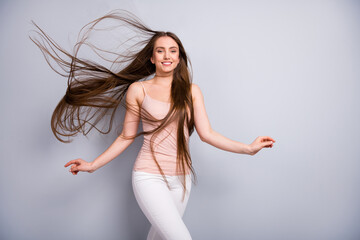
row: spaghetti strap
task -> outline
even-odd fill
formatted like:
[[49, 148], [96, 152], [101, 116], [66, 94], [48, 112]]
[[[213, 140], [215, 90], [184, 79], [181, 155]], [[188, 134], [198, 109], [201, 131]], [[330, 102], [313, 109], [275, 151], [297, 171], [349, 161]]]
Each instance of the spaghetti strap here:
[[142, 82], [139, 83], [142, 85], [145, 95], [147, 95], [145, 88]]

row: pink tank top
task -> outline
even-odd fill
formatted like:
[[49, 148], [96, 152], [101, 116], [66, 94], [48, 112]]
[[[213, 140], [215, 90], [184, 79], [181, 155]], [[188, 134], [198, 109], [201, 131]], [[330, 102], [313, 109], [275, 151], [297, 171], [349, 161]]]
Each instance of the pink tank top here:
[[[167, 126], [155, 137], [153, 147], [156, 159], [165, 175], [173, 176], [176, 175], [181, 175], [182, 173], [176, 171], [177, 151], [177, 122], [173, 121]], [[136, 159], [133, 169], [135, 171], [139, 171], [156, 174], [161, 174], [155, 161], [153, 158], [150, 147], [150, 139], [152, 134], [144, 135], [144, 141]], [[165, 102], [154, 99], [147, 95], [144, 85], [140, 82], [144, 90], [145, 96], [141, 106], [141, 111], [144, 109], [154, 117], [158, 119], [164, 118], [170, 109], [170, 103]], [[150, 123], [143, 119], [142, 120], [143, 130], [148, 131], [155, 128], [154, 123]], [[189, 137], [187, 129], [184, 131], [187, 142]], [[190, 172], [187, 166], [185, 166], [187, 175]]]

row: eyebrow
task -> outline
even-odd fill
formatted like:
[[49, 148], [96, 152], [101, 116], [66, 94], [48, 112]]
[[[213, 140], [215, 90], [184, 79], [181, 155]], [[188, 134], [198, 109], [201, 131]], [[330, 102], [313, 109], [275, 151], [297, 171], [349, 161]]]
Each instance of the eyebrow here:
[[[177, 47], [176, 46], [172, 46], [171, 48], [170, 46], [170, 50], [172, 48], [176, 48], [177, 50]], [[154, 49], [156, 49], [160, 48], [165, 49], [164, 47], [157, 47]]]

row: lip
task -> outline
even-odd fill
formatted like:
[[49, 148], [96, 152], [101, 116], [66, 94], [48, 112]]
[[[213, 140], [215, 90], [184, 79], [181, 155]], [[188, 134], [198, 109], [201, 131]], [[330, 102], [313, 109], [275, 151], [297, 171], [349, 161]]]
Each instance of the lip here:
[[[165, 62], [161, 62], [162, 65], [167, 66], [171, 66], [172, 64], [172, 62]], [[163, 63], [168, 63], [166, 64], [165, 64]], [[171, 64], [167, 64], [169, 63]]]

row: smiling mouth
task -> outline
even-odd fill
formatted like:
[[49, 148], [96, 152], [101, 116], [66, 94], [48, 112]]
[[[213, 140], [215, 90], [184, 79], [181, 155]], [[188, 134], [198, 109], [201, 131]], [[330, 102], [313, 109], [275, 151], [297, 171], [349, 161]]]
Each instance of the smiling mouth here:
[[162, 62], [162, 65], [169, 66], [173, 63], [170, 62]]

